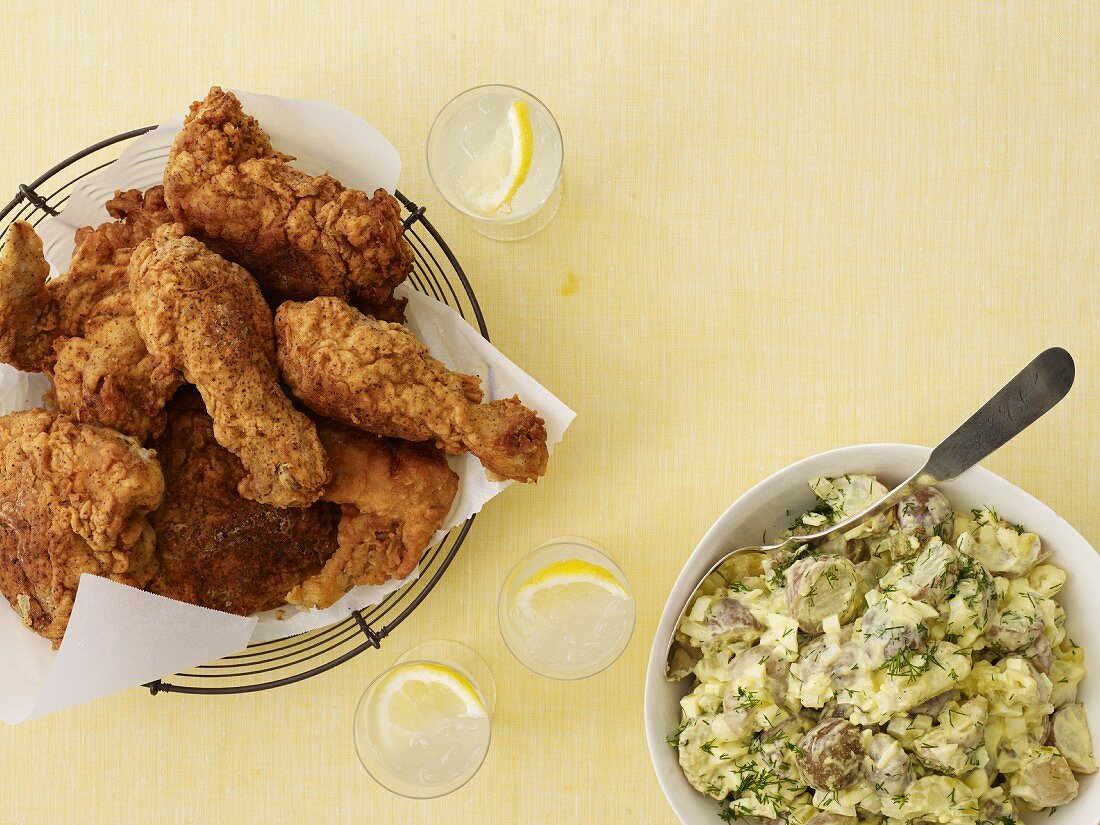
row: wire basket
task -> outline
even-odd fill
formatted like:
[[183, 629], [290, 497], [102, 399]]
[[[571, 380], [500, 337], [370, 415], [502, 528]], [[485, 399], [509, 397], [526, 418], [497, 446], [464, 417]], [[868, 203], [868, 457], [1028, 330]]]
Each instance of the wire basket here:
[[[346, 619], [323, 628], [274, 641], [250, 645], [244, 652], [145, 685], [153, 693], [224, 694], [253, 692], [283, 686], [323, 673], [380, 644], [429, 594], [449, 567], [473, 524], [473, 516], [423, 553], [419, 577], [392, 593], [376, 606], [350, 612]], [[480, 330], [488, 341], [486, 323], [472, 287], [450, 248], [424, 215], [425, 210], [399, 192], [394, 193], [403, 207], [405, 234], [414, 251], [414, 266], [408, 282], [417, 290], [448, 305]], [[35, 225], [50, 215], [58, 215], [76, 183], [114, 163], [126, 143], [156, 127], [145, 127], [107, 138], [63, 160], [29, 184], [19, 185], [17, 194], [0, 212], [0, 240], [15, 220], [25, 220]]]

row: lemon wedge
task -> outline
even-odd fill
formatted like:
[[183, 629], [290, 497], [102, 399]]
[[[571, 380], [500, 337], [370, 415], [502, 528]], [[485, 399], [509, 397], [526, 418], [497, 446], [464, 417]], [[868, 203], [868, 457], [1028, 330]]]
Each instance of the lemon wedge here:
[[481, 698], [468, 679], [449, 667], [432, 663], [411, 663], [394, 669], [379, 687], [376, 702], [378, 721], [385, 723], [381, 728], [415, 734], [435, 730], [450, 720], [465, 718], [486, 718], [488, 713]]
[[489, 713], [480, 695], [469, 680], [458, 671], [437, 663], [411, 662], [394, 668], [373, 687], [369, 697], [369, 709], [362, 732], [357, 726], [356, 743], [359, 748], [362, 735], [367, 746], [359, 755], [367, 754], [365, 764], [375, 777], [381, 773], [398, 785], [389, 787], [417, 790], [445, 787], [450, 783], [461, 782], [476, 772], [487, 752], [491, 735]]
[[549, 565], [531, 576], [516, 591], [514, 605], [522, 613], [548, 621], [557, 621], [565, 615], [577, 615], [577, 609], [583, 605], [591, 607], [606, 605], [609, 601], [630, 600], [630, 595], [609, 570], [581, 559], [567, 559]]
[[510, 106], [505, 120], [499, 126], [489, 147], [474, 160], [468, 173], [464, 188], [467, 200], [479, 210], [488, 214], [510, 211], [513, 198], [528, 176], [532, 162], [534, 147], [534, 137], [527, 103], [521, 100], [513, 100]]

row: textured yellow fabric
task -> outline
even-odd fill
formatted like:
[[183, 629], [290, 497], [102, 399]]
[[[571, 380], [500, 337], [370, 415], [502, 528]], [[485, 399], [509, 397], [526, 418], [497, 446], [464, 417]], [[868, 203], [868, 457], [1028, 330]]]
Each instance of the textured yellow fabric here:
[[[655, 623], [682, 560], [726, 504], [773, 469], [827, 448], [867, 441], [933, 442], [1046, 345], [1062, 344], [1079, 359], [1078, 386], [1058, 410], [987, 464], [1046, 501], [1094, 541], [1100, 541], [1100, 323], [1100, 121], [1100, 6], [1088, 3], [523, 3], [186, 2], [161, 3], [29, 4], [2, 12], [0, 121], [5, 125], [0, 190], [6, 193], [93, 140], [179, 112], [213, 83], [290, 96], [324, 98], [362, 114], [390, 137], [405, 159], [401, 187], [426, 206], [472, 277], [496, 344], [578, 410], [580, 416], [538, 487], [516, 487], [491, 505], [436, 592], [381, 648], [313, 681], [270, 693], [217, 699], [126, 693], [0, 733], [0, 822], [146, 823], [673, 823], [650, 767], [642, 727], [642, 675]], [[492, 750], [482, 771], [467, 788], [443, 800], [416, 803], [388, 795], [363, 774], [354, 754], [349, 725], [357, 697], [370, 679], [415, 642], [437, 637], [468, 639], [495, 670], [500, 695]], [[510, 246], [482, 239], [449, 212], [426, 178], [423, 145], [432, 116], [453, 93], [483, 82], [511, 82], [540, 96], [558, 117], [566, 142], [566, 188], [560, 214], [542, 235]], [[588, 682], [556, 683], [531, 675], [509, 656], [496, 629], [495, 598], [504, 573], [527, 549], [556, 534], [580, 534], [607, 546], [633, 580], [640, 610], [635, 638], [620, 663]]]

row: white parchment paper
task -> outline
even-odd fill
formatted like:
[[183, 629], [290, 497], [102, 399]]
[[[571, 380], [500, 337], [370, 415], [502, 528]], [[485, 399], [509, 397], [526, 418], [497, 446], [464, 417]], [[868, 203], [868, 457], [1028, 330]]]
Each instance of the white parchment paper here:
[[[55, 653], [48, 642], [29, 631], [4, 599], [0, 599], [0, 720], [13, 724], [178, 672], [236, 653], [252, 641], [267, 641], [326, 626], [347, 616], [348, 611], [373, 606], [405, 582], [356, 588], [327, 610], [299, 611], [290, 607], [245, 618], [178, 602], [86, 574], [81, 579], [72, 617], [61, 649]], [[312, 174], [328, 171], [347, 185], [370, 192], [379, 187], [394, 191], [401, 166], [397, 152], [377, 130], [350, 112], [320, 101], [301, 101], [236, 91], [246, 110], [258, 118], [277, 148], [296, 157], [295, 165]], [[481, 376], [487, 401], [517, 395], [545, 419], [551, 448], [561, 440], [575, 413], [484, 339], [451, 308], [403, 284], [398, 293], [408, 298], [408, 326], [436, 357], [452, 369]], [[130, 143], [116, 163], [75, 187], [62, 215], [44, 220], [38, 227], [53, 274], [64, 272], [72, 255], [74, 230], [110, 219], [104, 205], [118, 189], [146, 188], [161, 182], [169, 148], [184, 119], [180, 115]], [[490, 481], [478, 460], [468, 455], [449, 459], [461, 482], [454, 503], [436, 542], [512, 483]], [[42, 376], [27, 375], [0, 364], [0, 414], [38, 406], [49, 383]]]

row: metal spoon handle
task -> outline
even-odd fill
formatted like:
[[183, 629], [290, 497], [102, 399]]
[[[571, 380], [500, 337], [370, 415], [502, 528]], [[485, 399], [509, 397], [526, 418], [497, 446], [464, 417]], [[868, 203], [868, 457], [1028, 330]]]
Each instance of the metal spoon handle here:
[[977, 411], [934, 449], [923, 471], [939, 482], [953, 479], [1004, 445], [1056, 405], [1068, 392], [1074, 382], [1075, 370], [1073, 359], [1065, 349], [1050, 348], [1040, 354]]
[[784, 544], [815, 546], [842, 535], [897, 504], [911, 494], [940, 482], [951, 480], [978, 463], [1017, 435], [1057, 404], [1068, 392], [1073, 383], [1075, 373], [1074, 362], [1066, 349], [1052, 348], [1041, 353], [976, 412], [938, 445], [932, 452], [924, 466], [908, 479], [872, 505], [821, 532], [789, 538]]

